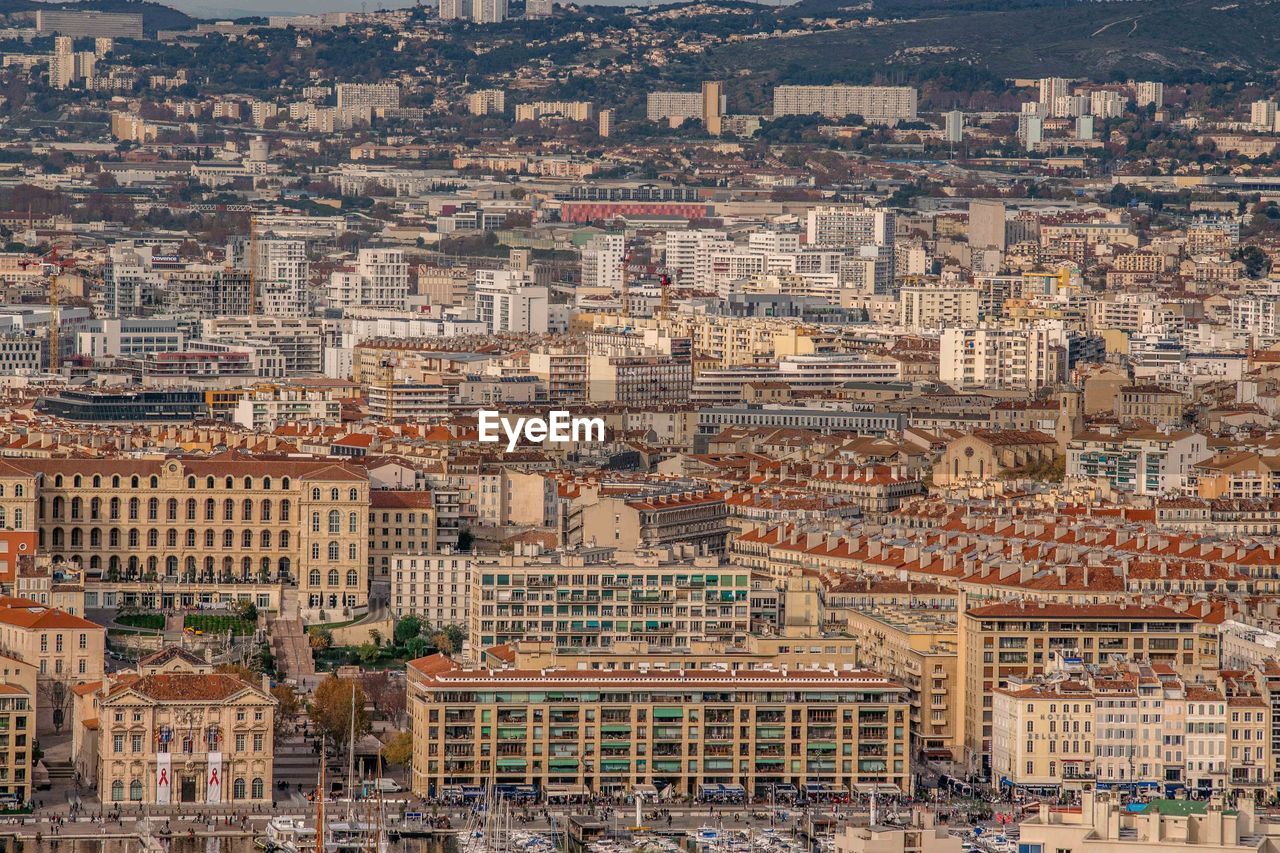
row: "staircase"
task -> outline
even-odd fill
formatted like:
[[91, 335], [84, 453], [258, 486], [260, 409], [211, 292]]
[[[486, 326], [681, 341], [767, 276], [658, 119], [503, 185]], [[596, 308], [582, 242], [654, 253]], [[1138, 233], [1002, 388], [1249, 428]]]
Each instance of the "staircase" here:
[[272, 646], [278, 670], [290, 677], [300, 681], [316, 674], [311, 648], [300, 619], [296, 618], [278, 618], [273, 621], [271, 626]]

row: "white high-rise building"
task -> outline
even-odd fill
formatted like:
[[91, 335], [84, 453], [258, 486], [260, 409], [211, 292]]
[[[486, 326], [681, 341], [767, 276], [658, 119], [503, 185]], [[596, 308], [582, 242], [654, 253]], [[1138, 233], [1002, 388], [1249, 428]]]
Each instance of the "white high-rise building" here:
[[1135, 84], [1135, 102], [1138, 107], [1153, 105], [1158, 109], [1163, 106], [1164, 86], [1163, 82], [1149, 81], [1140, 81]]
[[713, 250], [728, 251], [733, 247], [725, 232], [704, 229], [695, 230], [669, 231], [665, 233], [665, 251], [664, 264], [673, 281], [677, 283], [693, 283], [697, 281], [700, 264], [705, 267]]
[[964, 112], [958, 110], [952, 110], [943, 114], [944, 124], [944, 141], [951, 143], [957, 143], [963, 141], [963, 132], [965, 124]]
[[1068, 79], [1055, 77], [1040, 78], [1038, 86], [1040, 103], [1051, 109], [1059, 97], [1070, 95], [1070, 85]]
[[1277, 112], [1277, 102], [1270, 100], [1260, 100], [1252, 103], [1251, 108], [1251, 124], [1259, 130], [1270, 131], [1275, 128]]
[[811, 208], [807, 214], [806, 231], [807, 241], [810, 246], [840, 246], [855, 247], [865, 245], [892, 245], [894, 237], [895, 219], [893, 211], [849, 206], [826, 206]]
[[901, 121], [914, 121], [917, 117], [917, 91], [910, 87], [872, 86], [802, 86], [785, 85], [774, 88], [773, 116], [817, 114], [834, 117], [859, 115], [869, 124], [896, 124]]
[[943, 330], [940, 343], [939, 380], [960, 387], [1006, 388], [1033, 391], [1063, 381], [1066, 375], [1066, 351], [1068, 340], [1062, 321], [1042, 321], [1035, 326], [1018, 328], [976, 327], [951, 327]]
[[535, 285], [530, 272], [510, 270], [476, 270], [474, 300], [476, 319], [484, 324], [489, 333], [514, 332], [546, 334], [549, 327], [549, 288]]
[[472, 20], [476, 23], [484, 24], [500, 23], [508, 19], [508, 0], [472, 0]]
[[251, 252], [260, 313], [270, 317], [304, 317], [311, 313], [309, 282], [309, 264], [306, 253], [306, 242], [301, 240], [263, 239], [257, 241]]
[[1037, 147], [1043, 140], [1043, 119], [1040, 115], [1024, 114], [1019, 117], [1018, 136], [1024, 147], [1030, 149]]
[[336, 271], [331, 274], [328, 296], [329, 307], [374, 307], [404, 310], [407, 304], [408, 288], [408, 266], [400, 249], [370, 249], [360, 249], [354, 268]]
[[625, 254], [625, 240], [622, 234], [598, 234], [585, 244], [581, 257], [582, 288], [599, 288], [612, 291], [621, 289]]
[[1091, 141], [1094, 137], [1094, 117], [1090, 115], [1082, 115], [1076, 118], [1075, 133], [1077, 141]]
[[339, 110], [350, 108], [366, 107], [375, 108], [395, 108], [400, 106], [401, 96], [400, 85], [393, 83], [359, 84], [341, 83], [336, 86], [337, 106]]
[[1127, 98], [1123, 93], [1109, 90], [1095, 90], [1090, 95], [1090, 108], [1089, 113], [1100, 119], [1116, 118], [1124, 114], [1128, 102]]

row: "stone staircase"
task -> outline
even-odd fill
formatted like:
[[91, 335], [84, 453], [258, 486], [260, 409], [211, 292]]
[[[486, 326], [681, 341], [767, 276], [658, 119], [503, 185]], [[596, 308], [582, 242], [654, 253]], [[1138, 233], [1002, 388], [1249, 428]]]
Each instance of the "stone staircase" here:
[[272, 647], [278, 669], [288, 677], [301, 681], [316, 675], [316, 671], [309, 641], [300, 619], [296, 618], [277, 618], [271, 624]]

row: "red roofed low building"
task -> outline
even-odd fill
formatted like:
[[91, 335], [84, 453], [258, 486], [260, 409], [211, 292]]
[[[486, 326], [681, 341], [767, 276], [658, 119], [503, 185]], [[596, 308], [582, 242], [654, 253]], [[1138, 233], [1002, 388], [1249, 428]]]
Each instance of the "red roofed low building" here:
[[565, 529], [563, 539], [566, 546], [595, 545], [626, 550], [648, 547], [689, 544], [702, 554], [724, 554], [729, 530], [725, 494], [714, 491], [663, 491], [655, 494], [651, 488], [636, 486], [632, 493], [613, 494], [595, 493], [570, 505], [564, 521]]

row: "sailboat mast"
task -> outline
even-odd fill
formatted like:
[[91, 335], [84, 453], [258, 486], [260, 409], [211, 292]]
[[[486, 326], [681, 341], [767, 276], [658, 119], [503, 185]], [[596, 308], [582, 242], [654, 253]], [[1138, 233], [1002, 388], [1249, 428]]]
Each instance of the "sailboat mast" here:
[[350, 718], [349, 731], [348, 781], [347, 813], [348, 821], [351, 821], [355, 787], [354, 770], [354, 755], [355, 743], [354, 739], [355, 729], [356, 703], [356, 684], [352, 681]]
[[319, 778], [319, 786], [316, 793], [317, 807], [316, 830], [316, 853], [324, 853], [325, 821], [324, 799], [325, 795], [324, 787], [325, 783], [325, 769], [326, 759], [324, 745], [325, 740], [322, 734], [321, 739]]

